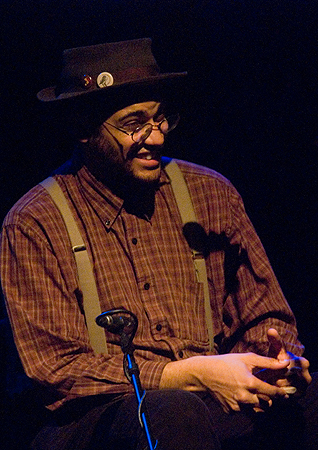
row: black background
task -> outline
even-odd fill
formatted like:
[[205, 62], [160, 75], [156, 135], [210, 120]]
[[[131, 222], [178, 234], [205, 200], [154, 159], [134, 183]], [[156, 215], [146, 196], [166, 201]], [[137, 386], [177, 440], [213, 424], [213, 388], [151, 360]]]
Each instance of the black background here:
[[283, 290], [297, 317], [301, 339], [304, 343], [313, 369], [318, 369], [317, 340], [317, 218], [317, 149], [318, 143], [317, 88], [318, 2], [314, 0], [305, 1], [221, 0], [201, 1], [179, 0], [102, 1], [56, 0], [2, 0], [0, 8], [1, 26], [1, 166], [1, 219], [18, 198], [69, 157], [68, 140], [58, 135], [56, 124], [45, 119], [36, 97], [37, 90], [54, 85], [60, 71], [61, 52], [66, 48], [151, 36], [156, 58], [163, 71], [188, 71], [191, 89], [182, 118], [171, 154], [215, 169], [230, 179], [243, 196], [247, 210], [263, 242]]

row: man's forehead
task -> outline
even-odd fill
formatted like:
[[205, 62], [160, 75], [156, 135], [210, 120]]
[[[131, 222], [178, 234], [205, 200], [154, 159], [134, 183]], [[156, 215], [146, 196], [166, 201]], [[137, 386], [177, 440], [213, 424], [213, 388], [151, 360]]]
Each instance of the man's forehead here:
[[135, 103], [117, 111], [117, 112], [113, 114], [113, 118], [118, 120], [122, 120], [128, 117], [133, 116], [151, 116], [155, 114], [158, 110], [160, 106], [160, 102], [154, 101], [149, 101], [147, 102]]

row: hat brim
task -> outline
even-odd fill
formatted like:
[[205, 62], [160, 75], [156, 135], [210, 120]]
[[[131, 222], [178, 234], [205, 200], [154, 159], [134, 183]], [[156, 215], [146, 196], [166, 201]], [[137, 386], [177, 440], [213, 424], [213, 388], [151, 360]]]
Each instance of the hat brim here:
[[128, 88], [147, 86], [155, 85], [163, 88], [168, 84], [171, 88], [171, 84], [175, 85], [187, 76], [187, 72], [178, 72], [176, 73], [165, 73], [154, 76], [147, 77], [140, 80], [132, 80], [128, 82], [116, 83], [110, 86], [102, 88], [97, 87], [91, 90], [87, 90], [61, 93], [57, 97], [56, 93], [57, 87], [55, 86], [46, 88], [38, 92], [37, 96], [40, 101], [47, 102], [66, 101], [77, 97], [88, 96], [92, 97], [95, 96], [104, 96], [108, 94], [113, 94], [118, 91], [123, 91]]

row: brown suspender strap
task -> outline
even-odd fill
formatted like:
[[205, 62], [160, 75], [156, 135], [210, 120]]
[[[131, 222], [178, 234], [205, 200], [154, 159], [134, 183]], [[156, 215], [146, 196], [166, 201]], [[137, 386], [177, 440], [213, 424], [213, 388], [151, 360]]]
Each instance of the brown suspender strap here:
[[[197, 222], [192, 202], [188, 188], [183, 175], [177, 163], [173, 159], [166, 165], [165, 170], [169, 177], [174, 194], [182, 220], [183, 224], [191, 222]], [[214, 350], [214, 335], [212, 317], [212, 310], [210, 300], [209, 290], [206, 266], [204, 256], [199, 252], [191, 248], [192, 252], [192, 256], [198, 282], [203, 282], [204, 296], [205, 315], [208, 332], [210, 350]]]
[[100, 304], [92, 265], [87, 251], [83, 241], [82, 236], [62, 190], [53, 177], [50, 177], [40, 183], [52, 197], [64, 220], [70, 239], [73, 253], [76, 261], [79, 283], [83, 296], [83, 304], [86, 322], [91, 345], [95, 353], [107, 353], [107, 347], [104, 329], [96, 325], [95, 319], [101, 312]]

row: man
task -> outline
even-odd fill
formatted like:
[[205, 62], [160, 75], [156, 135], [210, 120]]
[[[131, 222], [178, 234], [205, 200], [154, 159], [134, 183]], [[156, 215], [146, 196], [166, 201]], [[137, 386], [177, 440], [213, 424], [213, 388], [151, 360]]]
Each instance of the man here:
[[[55, 175], [80, 230], [94, 270], [101, 311], [107, 311], [120, 307], [133, 312], [140, 322], [134, 342], [141, 383], [147, 392], [145, 400], [153, 440], [161, 450], [178, 449], [261, 448], [271, 438], [262, 432], [279, 417], [280, 430], [271, 444], [287, 444], [286, 429], [294, 440], [294, 423], [285, 423], [297, 417], [315, 383], [307, 390], [307, 397], [298, 401], [311, 381], [308, 361], [302, 357], [303, 348], [298, 339], [294, 317], [280, 289], [261, 244], [246, 214], [240, 197], [228, 180], [211, 170], [181, 161], [177, 161], [188, 187], [198, 222], [194, 235], [200, 235], [201, 249], [205, 257], [214, 334], [214, 346], [210, 344], [204, 309], [203, 282], [198, 283], [187, 237], [183, 232], [180, 214], [162, 154], [166, 137], [177, 125], [179, 118], [174, 108], [173, 95], [184, 78], [184, 73], [161, 74], [151, 52], [149, 39], [143, 39], [74, 49], [65, 52], [62, 75], [57, 87], [45, 89], [38, 94], [40, 100], [59, 106], [68, 120], [79, 143], [74, 159]], [[8, 214], [3, 225], [1, 252], [2, 284], [17, 347], [27, 375], [42, 387], [44, 402], [52, 413], [49, 421], [33, 441], [32, 449], [144, 449], [148, 444], [138, 420], [136, 399], [122, 368], [122, 355], [116, 335], [106, 332], [108, 354], [93, 352], [86, 326], [82, 295], [75, 262], [64, 221], [50, 196], [39, 184], [23, 197]], [[313, 417], [315, 407], [312, 402], [306, 417]]]

